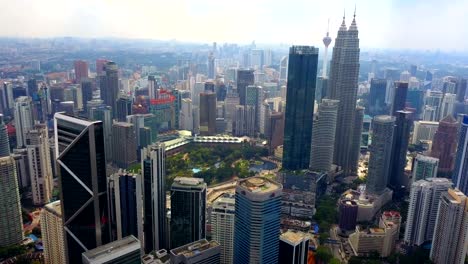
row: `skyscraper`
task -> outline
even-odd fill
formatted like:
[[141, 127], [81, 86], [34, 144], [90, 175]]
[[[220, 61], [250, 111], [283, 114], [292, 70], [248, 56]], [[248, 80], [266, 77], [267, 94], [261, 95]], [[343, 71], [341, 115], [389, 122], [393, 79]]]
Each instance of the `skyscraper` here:
[[405, 109], [406, 100], [408, 89], [408, 82], [395, 82], [394, 84], [395, 88], [393, 89], [395, 89], [392, 107], [392, 115], [396, 117], [396, 112]]
[[237, 105], [236, 108], [233, 125], [233, 135], [238, 136], [244, 136], [255, 137], [255, 107], [248, 105]]
[[237, 72], [237, 92], [239, 95], [240, 101], [240, 105], [245, 105], [246, 103], [246, 87], [254, 84], [254, 70], [252, 69], [238, 69]]
[[430, 256], [432, 261], [437, 264], [448, 263], [459, 264], [463, 264], [465, 260], [467, 249], [466, 245], [468, 238], [468, 207], [467, 196], [457, 189], [450, 189], [441, 195], [438, 210]]
[[463, 78], [458, 80], [457, 81], [456, 87], [457, 101], [460, 102], [464, 102], [465, 97], [467, 88], [468, 88], [467, 81], [468, 80]]
[[405, 231], [404, 240], [407, 244], [419, 246], [428, 241], [431, 241], [433, 237], [435, 225], [441, 194], [445, 192], [452, 187], [452, 183], [449, 179], [443, 178], [430, 178], [426, 180], [419, 180], [413, 183], [411, 187], [410, 199]]
[[224, 194], [216, 199], [212, 204], [211, 219], [211, 228], [212, 239], [219, 242], [221, 251], [221, 263], [228, 264], [233, 264], [233, 254], [234, 230], [235, 208], [235, 199], [234, 195], [228, 194]]
[[318, 49], [310, 46], [292, 46], [289, 51], [289, 60], [287, 89], [283, 151], [283, 168], [287, 170], [293, 170], [308, 169], [310, 160], [313, 119], [313, 115], [318, 57]]
[[383, 192], [386, 187], [389, 177], [391, 154], [394, 131], [395, 117], [384, 115], [374, 117], [372, 126], [373, 128], [373, 137], [371, 145], [369, 148], [370, 153], [368, 169], [368, 176], [366, 188], [366, 192], [373, 194], [379, 194]]
[[413, 177], [412, 182], [415, 182], [424, 179], [434, 178], [437, 177], [437, 173], [438, 169], [439, 159], [426, 156], [419, 154], [415, 157], [415, 158], [413, 170]]
[[345, 199], [340, 201], [339, 208], [339, 227], [341, 231], [351, 231], [355, 229], [356, 227], [358, 210], [358, 206], [356, 202], [352, 200], [349, 200]]
[[379, 115], [388, 114], [387, 110], [387, 106], [385, 102], [385, 95], [387, 84], [387, 80], [385, 79], [372, 79], [371, 82], [370, 86], [370, 90], [368, 100], [368, 108], [366, 108], [366, 113], [373, 117], [374, 116]]
[[312, 140], [310, 159], [310, 169], [313, 171], [319, 171], [328, 172], [331, 168], [333, 160], [334, 142], [336, 126], [337, 112], [339, 103], [337, 100], [323, 99], [321, 103], [319, 104], [318, 113], [313, 125]]
[[308, 258], [309, 238], [307, 234], [299, 231], [294, 231], [288, 230], [280, 235], [279, 250], [279, 256], [278, 263], [291, 264], [308, 264]]
[[346, 26], [344, 16], [343, 21], [339, 29], [333, 50], [329, 82], [329, 90], [328, 97], [331, 99], [339, 100], [335, 141], [334, 159], [334, 163], [342, 167], [345, 174], [349, 174], [356, 169], [350, 160], [350, 154], [359, 151], [351, 149], [354, 129], [355, 119], [359, 69], [359, 55], [360, 51], [359, 46], [358, 29], [354, 18], [348, 30]]
[[14, 114], [16, 134], [17, 148], [24, 148], [27, 144], [25, 135], [33, 126], [34, 122], [32, 102], [31, 98], [26, 96], [21, 96], [16, 99], [15, 103]]
[[23, 240], [23, 226], [21, 214], [20, 200], [18, 182], [16, 172], [15, 160], [10, 154], [8, 138], [6, 127], [3, 121], [3, 115], [0, 114], [0, 193], [0, 247], [3, 247], [18, 244]]
[[144, 241], [144, 251], [148, 253], [154, 250], [158, 250], [170, 247], [169, 242], [166, 236], [168, 229], [166, 222], [166, 191], [165, 180], [166, 176], [165, 159], [165, 147], [164, 143], [156, 143], [143, 149], [141, 153], [142, 171], [142, 185], [141, 187], [143, 195], [143, 219]]
[[90, 79], [86, 79], [81, 81], [82, 100], [83, 108], [84, 112], [88, 110], [87, 104], [88, 106], [88, 101], [91, 101], [93, 98], [93, 84]]
[[124, 122], [127, 120], [127, 116], [130, 115], [132, 115], [132, 101], [130, 97], [123, 95], [122, 95], [117, 99], [116, 106], [116, 116], [115, 118], [120, 122]]
[[463, 118], [462, 125], [460, 129], [460, 134], [458, 142], [458, 147], [456, 155], [455, 167], [452, 178], [454, 184], [456, 188], [457, 188], [464, 193], [468, 193], [468, 133], [468, 115], [464, 115]]
[[171, 248], [177, 248], [184, 245], [204, 238], [206, 233], [206, 217], [205, 213], [206, 207], [206, 192], [207, 186], [203, 179], [193, 178], [177, 177], [174, 181], [171, 187], [171, 215], [170, 224]]
[[50, 154], [48, 132], [47, 126], [42, 124], [36, 124], [33, 129], [26, 133], [26, 137], [29, 166], [29, 170], [31, 178], [31, 185], [33, 201], [34, 205], [43, 205], [51, 201], [53, 189], [53, 179]]
[[200, 96], [200, 109], [199, 107], [200, 115], [199, 113], [200, 119], [200, 134], [203, 136], [212, 135], [216, 135], [216, 94], [211, 92], [207, 93], [201, 93]]
[[277, 263], [279, 250], [279, 237], [281, 206], [282, 185], [278, 183], [268, 179], [260, 177], [254, 177], [246, 179], [240, 180], [237, 184], [236, 188], [234, 242], [234, 264], [249, 263]]
[[455, 94], [446, 93], [443, 98], [442, 100], [440, 113], [439, 120], [440, 120], [449, 115], [452, 115], [453, 117], [454, 112], [454, 108], [457, 101], [456, 98], [457, 95]]
[[284, 82], [287, 81], [288, 67], [288, 56], [285, 56], [281, 58], [280, 63], [280, 75], [279, 79]]
[[208, 78], [210, 79], [214, 79], [215, 77], [215, 58], [212, 51], [209, 55], [208, 58]]
[[55, 201], [46, 205], [45, 205], [41, 212], [41, 228], [42, 240], [44, 248], [44, 259], [46, 263], [53, 264], [61, 264], [66, 263], [65, 248], [64, 242], [62, 217], [60, 201]]
[[108, 60], [104, 59], [97, 59], [96, 62], [96, 72], [98, 76], [99, 76], [105, 73], [105, 66], [107, 62], [109, 62]]
[[112, 158], [114, 163], [120, 168], [127, 169], [131, 165], [137, 163], [137, 144], [135, 130], [133, 124], [124, 122], [114, 122], [112, 126], [112, 131], [113, 151]]
[[89, 71], [88, 62], [81, 60], [76, 60], [75, 62], [74, 60], [75, 79], [75, 83], [79, 83], [84, 79], [89, 77], [88, 74]]
[[405, 177], [406, 157], [408, 149], [409, 142], [409, 138], [413, 122], [412, 117], [412, 112], [400, 110], [395, 113], [396, 120], [394, 132], [393, 143], [390, 165], [390, 175], [389, 183], [390, 187], [394, 190], [399, 190], [407, 185], [407, 177]]
[[81, 253], [109, 242], [110, 238], [106, 176], [106, 168], [103, 133], [104, 134], [102, 122], [77, 118], [56, 112], [54, 117], [57, 171], [59, 179], [60, 195], [63, 222], [65, 234], [65, 241], [68, 263], [81, 263]]
[[434, 136], [431, 152], [430, 156], [439, 159], [439, 173], [447, 173], [453, 170], [457, 146], [458, 123], [453, 116], [447, 116], [439, 122], [438, 128]]
[[113, 116], [117, 115], [116, 114], [116, 101], [118, 97], [119, 93], [119, 89], [118, 68], [116, 62], [107, 62], [105, 65], [105, 75], [101, 77], [100, 87], [101, 93], [101, 98], [104, 102], [104, 104], [112, 108]]

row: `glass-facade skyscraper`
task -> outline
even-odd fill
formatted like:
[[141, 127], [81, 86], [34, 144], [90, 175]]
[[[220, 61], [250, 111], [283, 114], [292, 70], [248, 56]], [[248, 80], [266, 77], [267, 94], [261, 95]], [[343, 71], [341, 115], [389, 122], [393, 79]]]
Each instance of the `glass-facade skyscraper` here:
[[108, 211], [108, 203], [106, 173], [106, 168], [103, 132], [103, 124], [99, 121], [91, 121], [58, 113], [55, 116], [55, 139], [57, 171], [59, 177], [60, 197], [62, 208], [62, 215], [64, 226], [66, 252], [68, 264], [81, 263], [81, 255], [84, 251], [95, 248], [109, 242], [110, 238], [110, 229]]
[[289, 53], [289, 60], [287, 89], [284, 138], [283, 151], [283, 168], [287, 170], [298, 170], [309, 168], [312, 134], [314, 105], [318, 57], [318, 49], [310, 46], [291, 46]]

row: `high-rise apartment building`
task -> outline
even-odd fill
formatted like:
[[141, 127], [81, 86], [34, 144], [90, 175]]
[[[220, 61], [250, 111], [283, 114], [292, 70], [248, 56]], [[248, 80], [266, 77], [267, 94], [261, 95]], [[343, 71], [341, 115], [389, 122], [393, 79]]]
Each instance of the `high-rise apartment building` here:
[[441, 194], [445, 192], [452, 187], [452, 183], [449, 179], [443, 178], [430, 178], [428, 179], [418, 180], [412, 184], [411, 189], [409, 206], [404, 238], [405, 242], [411, 245], [415, 245], [419, 246], [428, 241], [431, 241], [433, 236]]
[[204, 92], [200, 94], [200, 106], [199, 110], [200, 112], [199, 116], [200, 120], [199, 124], [200, 126], [200, 135], [208, 136], [209, 135], [216, 135], [216, 94], [211, 92]]
[[165, 158], [165, 147], [164, 143], [156, 143], [143, 149], [141, 153], [142, 171], [142, 187], [143, 210], [144, 250], [147, 254], [148, 253], [154, 250], [159, 250], [171, 247], [167, 236], [168, 232], [168, 227], [166, 221], [166, 190], [165, 181], [166, 175]]
[[458, 123], [453, 116], [447, 116], [439, 122], [439, 126], [434, 136], [430, 157], [431, 156], [439, 159], [439, 173], [447, 173], [453, 171], [457, 146], [458, 134]]
[[308, 260], [309, 236], [305, 233], [298, 231], [288, 230], [280, 235], [279, 248], [279, 254], [278, 263], [299, 264], [307, 264]]
[[137, 145], [136, 136], [133, 124], [124, 122], [114, 122], [112, 126], [112, 131], [113, 153], [112, 158], [114, 163], [120, 168], [126, 169], [131, 165], [137, 163]]
[[339, 102], [337, 100], [323, 99], [319, 105], [318, 112], [313, 124], [312, 141], [310, 158], [310, 169], [313, 171], [319, 171], [326, 172], [330, 171], [333, 160], [334, 143], [336, 126], [337, 114], [338, 106]]
[[61, 113], [56, 113], [54, 117], [57, 172], [59, 179], [60, 196], [67, 258], [67, 263], [81, 263], [81, 254], [85, 251], [99, 246], [108, 243], [110, 239], [110, 232], [106, 175], [106, 166], [103, 134], [104, 134], [102, 122], [72, 117]]
[[177, 177], [174, 181], [171, 187], [171, 213], [170, 226], [171, 248], [177, 248], [184, 245], [204, 238], [206, 234], [206, 217], [205, 213], [206, 207], [206, 192], [207, 186], [203, 179], [193, 178]]
[[466, 258], [468, 235], [468, 205], [467, 196], [457, 189], [449, 189], [448, 192], [443, 193], [440, 199], [432, 244], [430, 255], [431, 260], [436, 264], [450, 263], [457, 264], [463, 264]]
[[236, 187], [234, 242], [234, 264], [247, 263], [277, 263], [279, 251], [279, 237], [281, 206], [282, 185], [278, 183], [268, 179], [260, 177], [254, 177], [246, 179], [240, 180]]
[[318, 56], [318, 49], [310, 46], [292, 46], [289, 51], [289, 57], [285, 120], [285, 125], [283, 149], [283, 168], [287, 170], [293, 170], [308, 169], [310, 160], [313, 119], [313, 112], [315, 96]]
[[31, 186], [33, 202], [36, 205], [42, 205], [51, 201], [53, 189], [53, 176], [52, 172], [48, 132], [47, 126], [42, 124], [36, 124], [31, 131], [26, 132], [26, 148], [28, 153], [29, 169], [31, 180]]
[[221, 263], [226, 264], [233, 264], [233, 256], [234, 230], [235, 208], [235, 199], [234, 195], [228, 194], [224, 194], [219, 197], [212, 203], [211, 220], [211, 231], [212, 239], [218, 242], [220, 246]]
[[463, 115], [462, 125], [460, 129], [460, 135], [458, 141], [458, 146], [456, 156], [455, 167], [452, 178], [454, 184], [456, 188], [457, 188], [464, 193], [468, 193], [468, 115]]
[[14, 115], [16, 135], [17, 144], [17, 148], [23, 148], [27, 145], [26, 138], [26, 133], [33, 127], [34, 123], [33, 109], [32, 102], [31, 98], [26, 96], [21, 96], [16, 99], [14, 105]]
[[406, 159], [408, 149], [410, 133], [412, 128], [413, 119], [412, 118], [413, 113], [408, 111], [400, 110], [393, 113], [396, 118], [394, 131], [393, 144], [390, 164], [389, 185], [393, 190], [399, 190], [405, 187], [408, 183], [408, 179], [405, 175]]
[[413, 172], [412, 177], [412, 182], [415, 182], [424, 179], [434, 178], [437, 177], [437, 173], [438, 169], [439, 159], [426, 156], [420, 154], [416, 154], [418, 155], [414, 158]]
[[90, 76], [88, 75], [89, 71], [88, 62], [81, 60], [76, 60], [74, 61], [75, 79], [75, 83], [79, 83], [84, 79], [88, 78]]
[[246, 103], [246, 90], [247, 86], [255, 84], [254, 83], [254, 70], [252, 69], [238, 69], [237, 72], [237, 92], [239, 95], [240, 101], [240, 105], [245, 105]]
[[372, 142], [369, 148], [370, 153], [368, 171], [368, 176], [366, 190], [368, 193], [379, 194], [383, 192], [386, 187], [389, 177], [391, 154], [394, 131], [395, 117], [385, 115], [374, 117], [372, 126], [373, 128], [373, 137]]
[[359, 45], [358, 31], [355, 19], [354, 18], [348, 30], [345, 24], [345, 20], [343, 17], [343, 21], [339, 29], [333, 50], [333, 54], [331, 62], [328, 98], [332, 99], [339, 100], [335, 141], [334, 159], [334, 163], [342, 167], [345, 174], [349, 174], [356, 170], [357, 164], [352, 164], [350, 156], [353, 153], [357, 153], [358, 149], [356, 150], [351, 149], [354, 129], [355, 119], [359, 69], [359, 56], [360, 52]]
[[62, 219], [61, 206], [60, 201], [54, 201], [44, 206], [41, 212], [40, 220], [41, 222], [41, 229], [42, 239], [44, 250], [44, 259], [46, 263], [53, 264], [61, 264], [66, 263], [65, 249], [63, 231], [63, 224]]

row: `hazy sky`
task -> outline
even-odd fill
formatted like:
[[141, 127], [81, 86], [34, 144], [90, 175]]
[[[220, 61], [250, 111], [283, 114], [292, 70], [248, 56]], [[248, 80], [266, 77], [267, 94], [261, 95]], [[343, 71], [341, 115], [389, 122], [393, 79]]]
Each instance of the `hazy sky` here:
[[175, 39], [183, 41], [208, 42], [216, 41], [220, 43], [229, 42], [247, 43], [254, 40], [258, 43], [274, 43], [322, 45], [321, 40], [326, 32], [328, 18], [330, 18], [330, 34], [334, 39], [345, 8], [347, 25], [351, 22], [355, 3], [357, 7], [357, 19], [362, 47], [383, 48], [437, 49], [446, 50], [468, 50], [468, 0], [462, 0], [272, 0], [0, 0], [0, 36], [29, 37], [77, 36], [84, 37], [121, 37], [158, 39], [162, 40]]

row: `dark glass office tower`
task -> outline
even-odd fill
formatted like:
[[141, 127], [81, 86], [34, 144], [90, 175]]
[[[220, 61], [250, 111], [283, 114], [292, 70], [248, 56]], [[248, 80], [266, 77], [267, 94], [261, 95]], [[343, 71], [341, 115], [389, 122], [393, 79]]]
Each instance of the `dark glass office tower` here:
[[142, 171], [143, 175], [142, 175], [143, 211], [144, 251], [148, 253], [154, 250], [159, 250], [169, 248], [169, 242], [167, 238], [166, 211], [166, 201], [165, 178], [166, 173], [165, 162], [165, 145], [162, 143], [156, 143], [143, 149], [141, 153]]
[[409, 89], [407, 95], [406, 101], [408, 105], [408, 107], [416, 109], [415, 110], [415, 116], [417, 117], [422, 113], [422, 109], [424, 104], [424, 92], [423, 90], [413, 89]]
[[81, 263], [81, 254], [85, 251], [98, 247], [109, 242], [110, 236], [108, 210], [108, 204], [105, 155], [103, 133], [103, 124], [99, 121], [93, 121], [72, 117], [58, 112], [55, 116], [55, 145], [57, 153], [56, 159], [58, 171], [61, 203], [65, 237], [66, 256], [69, 263]]
[[81, 81], [82, 97], [83, 104], [83, 108], [86, 112], [88, 109], [87, 105], [89, 100], [90, 102], [93, 98], [93, 85], [90, 79], [85, 79]]
[[105, 66], [105, 75], [101, 76], [100, 85], [101, 94], [101, 98], [104, 102], [105, 105], [112, 107], [113, 116], [116, 116], [116, 101], [118, 97], [119, 93], [119, 89], [118, 68], [116, 62], [108, 62]]
[[310, 46], [291, 46], [289, 53], [289, 59], [287, 89], [283, 151], [283, 168], [287, 170], [296, 170], [305, 169], [309, 168], [312, 133], [315, 92], [318, 57], [318, 49]]
[[392, 107], [392, 115], [396, 117], [396, 112], [405, 109], [407, 93], [408, 91], [408, 83], [406, 82], [395, 82], [394, 84], [395, 86], [394, 90], [395, 89], [393, 102]]
[[138, 237], [137, 214], [138, 210], [137, 209], [137, 193], [136, 189], [137, 179], [139, 176], [128, 174], [123, 174], [118, 178], [119, 184], [119, 195], [120, 209], [121, 237], [125, 237], [131, 235]]
[[203, 179], [193, 178], [177, 177], [171, 187], [171, 218], [170, 222], [171, 248], [177, 248], [186, 244], [205, 238], [206, 231], [205, 228], [206, 218], [205, 214], [206, 206], [206, 190], [207, 186]]
[[408, 185], [408, 182], [404, 172], [406, 165], [406, 155], [408, 150], [409, 138], [413, 122], [413, 114], [412, 112], [401, 110], [403, 111], [397, 111], [395, 115], [396, 119], [394, 131], [392, 154], [391, 162], [390, 163], [389, 186], [395, 191], [401, 190], [403, 187]]
[[132, 114], [132, 101], [129, 97], [122, 95], [117, 99], [116, 106], [116, 116], [115, 118], [120, 122], [126, 122], [127, 120], [126, 118], [127, 116]]
[[237, 72], [237, 91], [239, 95], [240, 101], [240, 105], [245, 105], [246, 103], [246, 87], [250, 85], [254, 85], [254, 70], [252, 69], [239, 69]]
[[368, 100], [368, 106], [366, 109], [366, 113], [372, 117], [378, 115], [388, 114], [387, 113], [387, 106], [385, 102], [385, 98], [387, 85], [387, 80], [385, 79], [372, 79], [371, 82], [369, 95]]
[[199, 124], [200, 128], [200, 135], [204, 136], [215, 135], [216, 133], [216, 94], [212, 92], [204, 92], [200, 94], [200, 101], [199, 116], [200, 120]]

